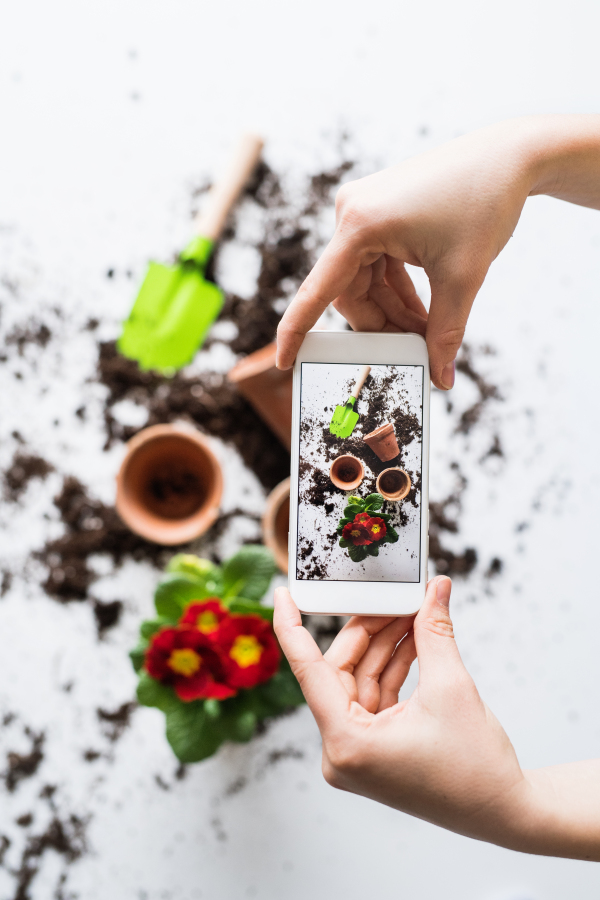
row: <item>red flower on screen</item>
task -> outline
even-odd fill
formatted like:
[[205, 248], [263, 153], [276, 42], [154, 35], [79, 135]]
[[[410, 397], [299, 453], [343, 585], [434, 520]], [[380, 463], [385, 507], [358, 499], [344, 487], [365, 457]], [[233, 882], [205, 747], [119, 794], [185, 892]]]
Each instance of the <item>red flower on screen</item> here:
[[378, 517], [371, 517], [366, 525], [371, 541], [379, 541], [385, 536], [387, 528], [384, 520]]
[[342, 532], [342, 537], [357, 546], [366, 545], [370, 544], [372, 541], [367, 526], [355, 520], [354, 521], [345, 525]]

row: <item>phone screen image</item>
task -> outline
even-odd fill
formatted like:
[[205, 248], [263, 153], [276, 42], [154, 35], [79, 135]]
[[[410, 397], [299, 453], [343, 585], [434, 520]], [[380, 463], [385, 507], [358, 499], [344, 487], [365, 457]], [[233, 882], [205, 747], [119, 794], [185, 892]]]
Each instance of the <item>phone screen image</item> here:
[[421, 567], [421, 495], [424, 366], [403, 365], [303, 362], [301, 366], [296, 574], [297, 580], [390, 582], [419, 583]]

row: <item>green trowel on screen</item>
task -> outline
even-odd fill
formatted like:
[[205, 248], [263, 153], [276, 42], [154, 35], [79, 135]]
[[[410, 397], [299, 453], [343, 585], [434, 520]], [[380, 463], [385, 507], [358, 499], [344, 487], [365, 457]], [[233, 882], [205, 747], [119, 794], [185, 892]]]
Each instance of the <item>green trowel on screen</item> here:
[[371, 368], [368, 364], [361, 368], [353, 390], [347, 400], [345, 405], [340, 405], [336, 406], [330, 425], [330, 433], [342, 438], [350, 437], [360, 415], [355, 411], [355, 407], [358, 396], [370, 372]]
[[191, 361], [221, 309], [224, 298], [218, 286], [204, 279], [204, 271], [215, 243], [221, 235], [227, 216], [256, 166], [262, 149], [263, 141], [254, 135], [244, 135], [223, 177], [210, 191], [205, 207], [195, 220], [196, 235], [180, 255], [177, 264], [169, 266], [151, 262], [129, 317], [124, 323], [118, 347], [122, 354], [137, 361], [141, 369], [171, 374]]

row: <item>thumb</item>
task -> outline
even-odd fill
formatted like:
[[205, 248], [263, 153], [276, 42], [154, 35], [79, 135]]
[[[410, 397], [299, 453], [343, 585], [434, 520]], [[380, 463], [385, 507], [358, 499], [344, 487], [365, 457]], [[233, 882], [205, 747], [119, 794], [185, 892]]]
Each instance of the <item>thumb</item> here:
[[296, 296], [283, 315], [277, 330], [277, 368], [286, 369], [292, 366], [305, 335], [315, 323], [327, 307], [331, 303], [351, 284], [361, 264], [362, 255], [357, 248], [356, 242], [344, 238], [339, 227], [330, 243], [301, 286]]
[[450, 579], [444, 576], [439, 576], [430, 581], [427, 588], [425, 600], [414, 622], [414, 637], [419, 665], [420, 681], [426, 686], [428, 682], [447, 683], [452, 671], [465, 670], [454, 637], [453, 627], [449, 611], [449, 603], [452, 584]]
[[430, 275], [431, 292], [431, 301], [426, 330], [426, 338], [430, 361], [431, 379], [436, 387], [442, 390], [448, 390], [453, 387], [455, 374], [455, 361], [462, 342], [467, 322], [474, 299], [484, 279], [446, 278], [442, 280]]

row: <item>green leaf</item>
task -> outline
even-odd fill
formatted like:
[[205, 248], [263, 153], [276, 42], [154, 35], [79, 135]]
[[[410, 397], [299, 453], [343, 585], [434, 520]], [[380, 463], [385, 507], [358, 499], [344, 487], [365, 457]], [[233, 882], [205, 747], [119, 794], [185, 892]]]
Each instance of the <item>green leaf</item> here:
[[387, 527], [386, 534], [383, 541], [390, 543], [395, 543], [399, 540], [399, 535], [393, 526], [389, 525]]
[[306, 702], [300, 686], [289, 665], [287, 659], [283, 658], [279, 671], [267, 682], [255, 689], [256, 692], [260, 692], [261, 698], [271, 704], [277, 712], [300, 705]]
[[154, 597], [155, 605], [158, 615], [171, 623], [175, 623], [181, 616], [186, 606], [193, 600], [201, 600], [210, 595], [203, 586], [185, 576], [176, 574], [170, 574], [160, 582], [156, 589]]
[[152, 678], [147, 672], [142, 672], [139, 681], [137, 689], [137, 699], [143, 705], [151, 707], [156, 707], [166, 712], [177, 703], [181, 703], [175, 694], [173, 689]]
[[372, 544], [367, 547], [367, 554], [373, 557], [377, 557], [379, 554], [379, 545], [377, 544]]
[[218, 700], [213, 698], [209, 698], [204, 701], [204, 709], [209, 719], [216, 719], [220, 718], [221, 714], [221, 705]]
[[222, 592], [222, 570], [209, 560], [198, 557], [192, 554], [178, 554], [171, 559], [166, 568], [166, 573], [180, 575], [196, 583], [204, 589], [204, 596], [220, 596]]
[[130, 651], [129, 655], [134, 669], [138, 673], [142, 668], [144, 663], [146, 650], [149, 642], [145, 640], [140, 640], [136, 647]]
[[237, 598], [226, 604], [231, 612], [246, 615], [257, 615], [271, 622], [273, 621], [274, 609], [243, 598]]
[[339, 546], [344, 548], [349, 546], [351, 542], [347, 539], [342, 537], [339, 541]]
[[346, 525], [351, 523], [353, 520], [347, 517], [343, 517], [340, 521], [338, 526], [336, 530], [338, 534], [342, 533], [343, 529]]
[[260, 545], [246, 545], [225, 563], [223, 569], [223, 598], [240, 597], [256, 601], [260, 600], [266, 592], [276, 568], [272, 554], [264, 547]]
[[367, 554], [367, 545], [358, 546], [350, 544], [348, 548], [348, 553], [350, 557], [353, 561], [357, 563], [362, 561], [366, 558]]
[[387, 524], [392, 517], [391, 514], [381, 513], [383, 512], [377, 512], [377, 517], [381, 518], [386, 524]]
[[203, 701], [193, 701], [189, 703], [180, 702], [169, 709], [166, 716], [166, 733], [167, 739], [175, 754], [181, 762], [188, 763], [200, 761], [214, 754], [224, 739], [219, 720], [213, 720], [206, 714]]
[[364, 505], [361, 505], [349, 503], [344, 510], [344, 517], [348, 518], [350, 522], [353, 521], [355, 516], [360, 513], [364, 511]]
[[349, 504], [364, 506], [364, 502], [361, 497], [360, 497], [356, 495], [350, 495], [347, 499]]
[[382, 507], [384, 500], [383, 496], [377, 492], [372, 494], [368, 495], [365, 501], [365, 507], [366, 511], [374, 510], [378, 510]]
[[162, 618], [158, 618], [156, 619], [143, 621], [140, 627], [140, 635], [147, 640], [164, 627], [170, 625], [171, 623], [168, 619]]

